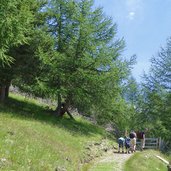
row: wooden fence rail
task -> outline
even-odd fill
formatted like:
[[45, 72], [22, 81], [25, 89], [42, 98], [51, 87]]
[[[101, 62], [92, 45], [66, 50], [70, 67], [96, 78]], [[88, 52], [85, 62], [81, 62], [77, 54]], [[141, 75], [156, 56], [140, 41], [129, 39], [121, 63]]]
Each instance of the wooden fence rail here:
[[168, 171], [171, 171], [171, 161], [169, 162], [161, 157], [157, 155], [155, 156], [167, 165], [167, 167]]
[[[161, 143], [161, 139], [159, 138], [145, 138], [145, 148], [150, 149], [160, 149]], [[137, 140], [137, 144], [136, 142], [138, 148], [139, 147], [140, 147], [141, 142], [138, 138]]]

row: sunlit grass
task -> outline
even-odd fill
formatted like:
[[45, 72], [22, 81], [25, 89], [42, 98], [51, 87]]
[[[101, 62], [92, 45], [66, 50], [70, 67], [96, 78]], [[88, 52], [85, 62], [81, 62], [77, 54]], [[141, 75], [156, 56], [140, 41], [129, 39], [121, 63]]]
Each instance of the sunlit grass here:
[[160, 152], [152, 150], [146, 150], [142, 152], [138, 152], [134, 155], [126, 162], [125, 166], [124, 171], [166, 171], [167, 169], [167, 165], [165, 164], [156, 157], [156, 155], [160, 155], [164, 158], [166, 157], [160, 153]]
[[99, 163], [97, 164], [88, 171], [114, 171], [116, 167], [117, 164], [114, 162], [102, 162], [104, 163]]
[[98, 141], [105, 137], [105, 132], [101, 128], [91, 124], [80, 117], [76, 117], [75, 121], [65, 117], [62, 119], [57, 118], [56, 116], [48, 113], [44, 110], [45, 108], [34, 100], [29, 100], [22, 97], [21, 96], [11, 95], [11, 99], [5, 105], [0, 105], [0, 170], [4, 170], [9, 171], [9, 170], [26, 171], [51, 171], [57, 169], [55, 168], [65, 169], [68, 171], [72, 171], [79, 170], [81, 166], [81, 161], [84, 156], [85, 147], [88, 142], [93, 141]]

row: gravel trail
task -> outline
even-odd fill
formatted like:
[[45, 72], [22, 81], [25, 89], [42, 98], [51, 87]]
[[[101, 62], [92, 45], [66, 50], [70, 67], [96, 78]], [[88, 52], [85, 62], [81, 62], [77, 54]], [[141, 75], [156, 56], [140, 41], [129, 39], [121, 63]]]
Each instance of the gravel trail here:
[[132, 155], [133, 154], [127, 154], [119, 153], [111, 151], [109, 152], [103, 157], [99, 159], [95, 162], [94, 162], [93, 166], [87, 171], [104, 171], [102, 170], [107, 171], [124, 171], [123, 168], [125, 161], [129, 159]]

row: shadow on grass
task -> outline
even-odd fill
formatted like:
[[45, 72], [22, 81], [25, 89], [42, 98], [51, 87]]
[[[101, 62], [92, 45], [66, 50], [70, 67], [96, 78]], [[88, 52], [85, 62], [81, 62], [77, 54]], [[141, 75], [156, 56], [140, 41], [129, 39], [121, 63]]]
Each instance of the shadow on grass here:
[[16, 117], [27, 120], [27, 119], [31, 119], [38, 120], [38, 121], [50, 124], [55, 125], [66, 130], [70, 132], [74, 135], [81, 135], [90, 136], [93, 134], [99, 134], [103, 136], [106, 136], [103, 130], [92, 124], [85, 121], [81, 121], [73, 120], [69, 118], [66, 117], [60, 118], [51, 113], [47, 112], [43, 106], [36, 104], [35, 103], [23, 100], [19, 100], [11, 97], [2, 105], [0, 105], [0, 111], [4, 113], [8, 113], [14, 117]]

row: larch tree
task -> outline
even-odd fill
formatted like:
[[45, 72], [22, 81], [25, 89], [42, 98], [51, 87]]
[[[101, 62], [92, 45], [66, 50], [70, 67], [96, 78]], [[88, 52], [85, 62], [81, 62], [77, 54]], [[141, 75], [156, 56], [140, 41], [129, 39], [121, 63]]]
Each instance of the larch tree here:
[[127, 62], [122, 61], [120, 55], [124, 46], [124, 40], [116, 38], [116, 24], [113, 24], [111, 18], [105, 16], [101, 8], [93, 9], [93, 0], [72, 1], [74, 0], [59, 0], [57, 1], [51, 0], [48, 6], [50, 14], [47, 22], [49, 26], [49, 30], [54, 40], [54, 47], [53, 52], [44, 53], [42, 48], [42, 59], [44, 62], [44, 68], [46, 72], [39, 80], [45, 83], [47, 87], [51, 90], [51, 97], [57, 98], [57, 110], [56, 108], [57, 115], [60, 115], [62, 102], [66, 103], [66, 108], [73, 106], [82, 111], [92, 114], [93, 112], [98, 114], [98, 116], [107, 115], [107, 113], [112, 113], [111, 107], [120, 90], [119, 85], [121, 80], [127, 71]]
[[151, 66], [149, 74], [144, 76], [146, 78], [143, 80], [147, 81], [148, 84], [146, 84], [151, 90], [155, 90], [163, 88], [164, 89], [168, 91], [170, 91], [171, 89], [171, 39], [170, 37], [167, 41], [166, 46], [165, 48], [161, 48], [157, 55], [151, 58]]
[[4, 101], [5, 97], [8, 97], [8, 93], [10, 84], [13, 79], [20, 75], [24, 75], [29, 81], [28, 75], [32, 73], [33, 69], [33, 66], [35, 66], [38, 59], [35, 59], [35, 54], [36, 50], [35, 46], [39, 43], [40, 39], [38, 36], [39, 31], [35, 29], [38, 27], [35, 24], [40, 23], [40, 18], [37, 18], [41, 8], [45, 1], [43, 0], [37, 1], [39, 0], [7, 0], [0, 2], [0, 14], [1, 12], [0, 19], [1, 19], [0, 28], [1, 35], [0, 36], [0, 69], [1, 73], [0, 78], [0, 97], [1, 101]]
[[150, 72], [144, 76], [144, 81], [143, 85], [145, 90], [144, 97], [144, 102], [142, 106], [141, 118], [148, 124], [151, 125], [152, 129], [155, 134], [156, 135], [160, 136], [166, 140], [166, 141], [170, 142], [170, 133], [171, 129], [170, 125], [171, 111], [170, 106], [171, 84], [171, 39], [170, 37], [167, 41], [166, 46], [165, 48], [161, 48], [157, 55], [151, 58], [151, 63]]

